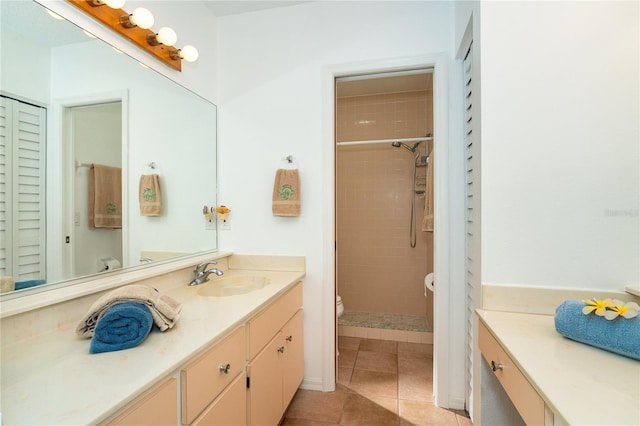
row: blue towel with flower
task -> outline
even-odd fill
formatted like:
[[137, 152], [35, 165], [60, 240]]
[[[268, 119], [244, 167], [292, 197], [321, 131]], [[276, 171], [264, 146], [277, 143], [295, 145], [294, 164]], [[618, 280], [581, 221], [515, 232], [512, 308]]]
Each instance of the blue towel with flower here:
[[594, 299], [586, 301], [566, 300], [556, 309], [555, 318], [555, 328], [560, 334], [570, 339], [635, 359], [640, 361], [640, 317], [638, 313], [638, 305], [633, 302], [626, 303], [611, 299], [601, 300]]
[[94, 334], [91, 340], [89, 351], [91, 353], [97, 353], [122, 350], [136, 346], [143, 342], [149, 334], [154, 322], [151, 312], [148, 306], [141, 303], [130, 302], [113, 305], [101, 316], [96, 325]]

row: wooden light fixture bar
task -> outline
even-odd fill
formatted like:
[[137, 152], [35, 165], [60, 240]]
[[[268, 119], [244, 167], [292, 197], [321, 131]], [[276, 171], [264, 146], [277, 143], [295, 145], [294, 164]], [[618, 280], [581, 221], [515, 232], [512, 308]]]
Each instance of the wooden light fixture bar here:
[[85, 0], [66, 0], [70, 3], [74, 5], [135, 44], [158, 59], [177, 71], [181, 71], [181, 59], [172, 59], [169, 51], [176, 48], [160, 44], [156, 46], [151, 46], [147, 41], [147, 36], [155, 34], [154, 32], [148, 29], [143, 29], [138, 27], [126, 28], [120, 24], [119, 20], [122, 15], [129, 15], [129, 13], [122, 9], [113, 9], [107, 5], [93, 6]]

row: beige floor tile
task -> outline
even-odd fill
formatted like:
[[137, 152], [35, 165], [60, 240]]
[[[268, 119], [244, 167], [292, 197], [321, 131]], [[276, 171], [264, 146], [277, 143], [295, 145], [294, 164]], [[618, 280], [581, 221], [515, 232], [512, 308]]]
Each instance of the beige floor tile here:
[[418, 353], [398, 353], [398, 374], [408, 374], [433, 377], [433, 362], [429, 355]]
[[401, 374], [398, 377], [398, 398], [402, 400], [410, 400], [422, 402], [433, 402], [433, 381], [431, 377], [415, 375]]
[[376, 352], [360, 350], [358, 352], [354, 368], [364, 370], [379, 371], [383, 372], [396, 373], [398, 372], [398, 364], [397, 355], [394, 353]]
[[395, 341], [380, 340], [374, 339], [367, 339], [360, 342], [359, 350], [362, 351], [382, 352], [389, 353], [397, 353], [397, 342]]
[[369, 395], [390, 398], [397, 398], [397, 387], [398, 383], [397, 374], [392, 373], [363, 370], [354, 369], [349, 387], [352, 390], [365, 396]]
[[299, 389], [293, 399], [285, 415], [286, 418], [295, 419], [303, 419], [332, 424], [338, 424], [348, 392], [340, 388], [333, 392], [324, 392]]
[[456, 414], [448, 410], [436, 407], [433, 403], [426, 403], [414, 401], [409, 401], [399, 400], [400, 425], [405, 426], [413, 425], [417, 426], [424, 425], [444, 425], [457, 426]]
[[279, 426], [339, 426], [339, 424], [335, 423], [318, 422], [316, 421], [304, 419], [299, 419], [289, 418], [285, 417], [282, 421]]
[[354, 367], [358, 351], [354, 350], [341, 350], [338, 357], [338, 367], [345, 368], [352, 368]]
[[399, 342], [397, 348], [398, 353], [408, 352], [415, 353], [424, 353], [433, 355], [433, 345], [431, 344], [416, 343], [408, 342]]
[[457, 414], [456, 412], [456, 419], [458, 423], [458, 426], [472, 426], [473, 424], [470, 418], [465, 415]]
[[339, 336], [338, 339], [338, 347], [340, 351], [345, 350], [358, 350], [361, 339], [357, 337], [343, 336]]
[[344, 409], [340, 425], [351, 426], [349, 425], [390, 426], [399, 426], [398, 417], [396, 413], [387, 409], [371, 400], [363, 396], [356, 393], [349, 393], [344, 404]]
[[353, 369], [351, 368], [338, 367], [338, 378], [337, 383], [344, 386], [349, 386]]

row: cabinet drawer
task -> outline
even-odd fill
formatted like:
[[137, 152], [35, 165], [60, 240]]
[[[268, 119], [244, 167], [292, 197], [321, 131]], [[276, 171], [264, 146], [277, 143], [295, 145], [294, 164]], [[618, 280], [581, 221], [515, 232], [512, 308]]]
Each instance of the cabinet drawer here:
[[247, 398], [246, 379], [246, 374], [242, 373], [231, 383], [209, 407], [206, 408], [202, 415], [197, 418], [193, 424], [195, 426], [245, 426], [247, 423], [247, 415], [246, 402]]
[[[245, 327], [240, 327], [233, 332], [196, 359], [188, 364], [181, 372], [182, 424], [189, 424], [199, 415], [236, 376], [244, 370], [245, 364], [246, 346]], [[228, 364], [228, 370], [223, 371]]]
[[490, 366], [495, 365], [494, 373], [522, 418], [527, 425], [545, 425], [545, 407], [544, 402], [537, 392], [507, 354], [482, 322], [479, 322], [479, 346], [483, 356]]
[[143, 397], [128, 408], [121, 414], [112, 421], [107, 425], [130, 425], [134, 426], [149, 425], [174, 425], [177, 419], [177, 386], [176, 379], [171, 378], [167, 380], [148, 394]]
[[260, 351], [284, 325], [302, 306], [302, 283], [298, 283], [284, 295], [260, 313], [253, 319], [249, 323], [249, 359], [253, 359]]

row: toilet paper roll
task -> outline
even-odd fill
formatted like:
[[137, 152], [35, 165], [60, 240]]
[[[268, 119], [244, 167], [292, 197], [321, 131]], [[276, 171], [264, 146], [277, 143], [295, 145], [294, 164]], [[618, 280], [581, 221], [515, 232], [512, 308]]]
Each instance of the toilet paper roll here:
[[116, 258], [112, 257], [111, 257], [100, 258], [99, 263], [100, 267], [99, 271], [101, 272], [106, 271], [110, 271], [121, 268], [121, 263]]
[[426, 298], [427, 296], [427, 290], [431, 291], [432, 293], [434, 290], [434, 276], [433, 272], [428, 274], [427, 274], [424, 279], [425, 295]]

